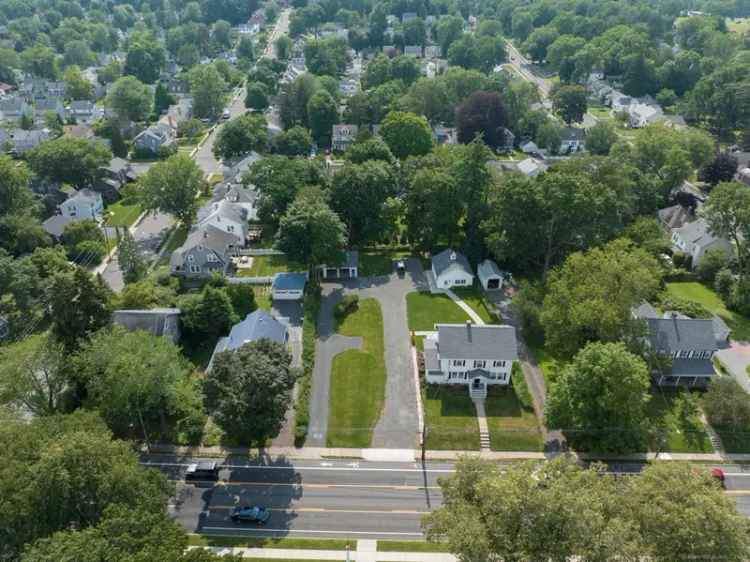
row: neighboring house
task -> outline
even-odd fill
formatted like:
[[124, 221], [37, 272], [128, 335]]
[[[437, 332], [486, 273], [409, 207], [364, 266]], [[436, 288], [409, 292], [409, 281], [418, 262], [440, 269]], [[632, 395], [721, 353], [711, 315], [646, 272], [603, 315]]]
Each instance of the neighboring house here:
[[585, 129], [574, 127], [565, 127], [562, 132], [562, 138], [559, 152], [562, 154], [568, 154], [584, 150], [585, 148]]
[[627, 111], [629, 124], [631, 128], [641, 128], [653, 123], [663, 120], [664, 116], [661, 107], [655, 104], [637, 102], [629, 104]]
[[435, 325], [436, 333], [425, 337], [424, 344], [425, 376], [427, 384], [459, 384], [468, 386], [471, 397], [486, 398], [488, 385], [509, 385], [513, 363], [518, 357], [515, 328], [505, 325], [474, 325], [467, 320], [466, 324], [439, 324]]
[[354, 278], [358, 277], [358, 251], [354, 250], [342, 252], [341, 258], [338, 263], [325, 264], [318, 267], [324, 279], [341, 279]]
[[664, 208], [657, 211], [658, 218], [663, 227], [671, 232], [672, 230], [677, 229], [692, 221], [696, 220], [695, 209], [678, 204]]
[[50, 138], [50, 130], [46, 129], [35, 129], [31, 130], [15, 129], [10, 132], [8, 142], [16, 155], [22, 155]]
[[433, 126], [432, 135], [435, 143], [439, 145], [452, 145], [457, 144], [457, 132], [455, 128], [447, 127], [441, 125]]
[[244, 247], [247, 241], [248, 229], [248, 213], [243, 207], [236, 205], [230, 201], [224, 199], [212, 204], [208, 215], [198, 222], [198, 228], [202, 228], [210, 226], [223, 231], [235, 238], [234, 247]]
[[532, 178], [537, 176], [544, 172], [548, 169], [548, 165], [543, 161], [533, 158], [527, 158], [518, 163], [517, 166], [518, 171], [527, 177]]
[[273, 300], [301, 300], [304, 296], [304, 291], [308, 276], [304, 273], [288, 272], [280, 272], [274, 276], [271, 288]]
[[241, 184], [232, 184], [228, 186], [225, 196], [226, 200], [241, 208], [245, 209], [247, 216], [247, 220], [252, 221], [257, 220], [257, 208], [258, 194], [256, 190], [250, 187], [246, 187]]
[[437, 254], [432, 256], [431, 264], [431, 271], [434, 276], [436, 286], [441, 289], [450, 288], [456, 286], [471, 286], [474, 281], [474, 275], [468, 259], [463, 255], [449, 248]]
[[164, 124], [168, 126], [176, 131], [180, 123], [182, 123], [192, 118], [193, 99], [189, 97], [181, 97], [178, 102], [168, 107], [166, 114], [159, 119], [159, 123]]
[[237, 239], [235, 235], [226, 232], [211, 225], [202, 228], [193, 230], [188, 236], [182, 246], [173, 252], [170, 261], [170, 269], [172, 274], [189, 279], [205, 279], [215, 272], [225, 273], [231, 262], [231, 257], [235, 252]]
[[254, 163], [260, 160], [261, 156], [256, 152], [254, 151], [231, 165], [229, 165], [225, 162], [223, 169], [223, 176], [225, 181], [240, 183], [243, 177]]
[[717, 250], [729, 254], [732, 249], [731, 243], [726, 239], [713, 235], [710, 231], [705, 219], [700, 218], [694, 221], [686, 223], [682, 226], [672, 230], [671, 241], [674, 249], [690, 256], [692, 268], [697, 266], [707, 251], [712, 250]]
[[402, 15], [402, 20], [401, 18], [402, 23], [406, 23], [409, 21], [417, 19], [418, 15], [416, 12], [404, 12]]
[[42, 223], [44, 229], [52, 236], [59, 239], [62, 235], [66, 226], [74, 222], [89, 219], [99, 221], [101, 219], [104, 208], [102, 195], [89, 189], [82, 189], [72, 195], [66, 200], [58, 206], [59, 213], [50, 217]]
[[139, 330], [147, 332], [155, 336], [166, 337], [177, 343], [180, 338], [180, 325], [179, 318], [181, 311], [177, 308], [153, 308], [155, 309], [121, 310], [114, 310], [112, 318], [113, 324], [121, 326], [130, 331], [134, 331]]
[[358, 133], [358, 125], [337, 124], [332, 126], [332, 149], [336, 152], [344, 152], [354, 143]]
[[485, 290], [497, 290], [502, 289], [504, 279], [504, 275], [500, 270], [495, 262], [489, 259], [486, 259], [479, 264], [477, 272], [480, 282]]
[[712, 358], [718, 347], [713, 320], [688, 318], [674, 313], [668, 313], [666, 318], [655, 317], [653, 307], [649, 310], [642, 305], [634, 311], [634, 317], [645, 322], [647, 330], [646, 343], [650, 351], [664, 358], [663, 365], [656, 367], [653, 374], [656, 383], [661, 386], [672, 386], [705, 387], [715, 373]]
[[522, 152], [526, 154], [537, 154], [540, 152], [540, 148], [532, 141], [526, 141], [528, 142], [521, 143], [519, 147]]
[[63, 122], [67, 119], [67, 114], [61, 98], [43, 98], [35, 101], [34, 108], [34, 116], [36, 121], [43, 124], [48, 113], [53, 113]]
[[88, 100], [76, 100], [71, 103], [67, 114], [78, 122], [90, 122], [103, 116], [103, 111], [95, 106], [95, 104]]
[[170, 148], [175, 144], [176, 136], [175, 130], [171, 127], [163, 123], [157, 123], [144, 130], [134, 138], [134, 145], [137, 151], [146, 153], [157, 154], [163, 150]]
[[442, 55], [442, 51], [440, 46], [435, 45], [425, 46], [424, 53], [424, 57], [428, 59], [439, 59]]
[[288, 338], [287, 326], [265, 311], [257, 309], [231, 328], [229, 336], [221, 338], [217, 343], [207, 368], [209, 372], [217, 354], [224, 351], [234, 351], [246, 344], [265, 339], [279, 344], [286, 345]]
[[103, 175], [112, 179], [125, 183], [129, 181], [135, 181], [138, 177], [127, 160], [117, 157], [113, 157], [108, 165], [102, 168]]
[[513, 152], [515, 144], [515, 136], [512, 131], [506, 128], [503, 128], [503, 144], [497, 147], [497, 152], [500, 153], [509, 154]]
[[404, 47], [404, 55], [409, 57], [416, 58], [422, 58], [422, 47], [419, 45], [408, 45]]
[[0, 100], [0, 117], [4, 120], [19, 120], [24, 115], [31, 114], [32, 110], [25, 100], [19, 97], [14, 97]]

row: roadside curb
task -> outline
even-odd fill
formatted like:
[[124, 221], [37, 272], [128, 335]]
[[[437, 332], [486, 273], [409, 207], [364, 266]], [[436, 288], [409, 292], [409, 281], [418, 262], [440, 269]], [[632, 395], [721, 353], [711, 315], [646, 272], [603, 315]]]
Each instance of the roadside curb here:
[[[168, 445], [151, 445], [148, 453], [155, 455], [170, 455], [188, 457], [200, 457], [223, 458], [231, 456], [258, 459], [283, 458], [303, 460], [362, 460], [386, 462], [401, 461], [416, 461], [421, 458], [421, 451], [417, 449], [376, 449], [305, 447], [301, 448], [289, 447], [272, 447], [263, 449], [208, 447], [192, 447]], [[490, 461], [514, 461], [551, 459], [561, 456], [587, 461], [630, 462], [659, 461], [685, 461], [721, 463], [726, 462], [750, 462], [750, 454], [729, 454], [721, 455], [717, 453], [696, 454], [686, 453], [642, 453], [627, 455], [603, 455], [599, 454], [551, 452], [547, 453], [527, 451], [490, 451], [482, 452], [474, 450], [447, 451], [443, 450], [427, 450], [423, 459], [434, 461], [454, 461], [466, 456], [479, 458]]]

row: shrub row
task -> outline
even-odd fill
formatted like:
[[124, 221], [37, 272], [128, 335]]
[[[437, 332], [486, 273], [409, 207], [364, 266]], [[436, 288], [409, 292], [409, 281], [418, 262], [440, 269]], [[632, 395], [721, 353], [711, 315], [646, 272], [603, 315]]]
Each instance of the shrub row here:
[[303, 446], [307, 435], [309, 424], [309, 405], [312, 386], [312, 376], [315, 359], [315, 345], [317, 337], [317, 321], [321, 299], [321, 291], [319, 285], [310, 285], [306, 293], [303, 308], [303, 326], [302, 376], [299, 382], [299, 390], [295, 407], [295, 446], [299, 447]]

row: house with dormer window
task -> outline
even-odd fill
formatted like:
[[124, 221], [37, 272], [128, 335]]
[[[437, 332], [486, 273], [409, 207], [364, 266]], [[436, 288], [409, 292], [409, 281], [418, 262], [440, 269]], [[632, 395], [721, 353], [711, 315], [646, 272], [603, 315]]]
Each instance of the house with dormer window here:
[[467, 386], [472, 398], [486, 398], [488, 385], [509, 385], [513, 363], [518, 357], [515, 328], [507, 325], [476, 325], [467, 320], [467, 324], [435, 324], [436, 332], [426, 337], [424, 341], [424, 357], [426, 382], [430, 384], [459, 384]]

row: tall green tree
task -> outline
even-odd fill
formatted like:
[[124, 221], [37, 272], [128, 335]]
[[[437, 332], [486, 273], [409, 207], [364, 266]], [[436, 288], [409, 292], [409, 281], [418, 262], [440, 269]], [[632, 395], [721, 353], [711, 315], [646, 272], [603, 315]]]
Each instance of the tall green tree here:
[[750, 190], [745, 186], [736, 182], [720, 183], [712, 192], [704, 208], [704, 215], [711, 231], [716, 235], [724, 237], [732, 241], [736, 252], [738, 271], [742, 278], [747, 274], [748, 247], [747, 243], [750, 238]]
[[312, 96], [307, 104], [306, 109], [311, 132], [313, 137], [319, 146], [330, 146], [333, 125], [338, 122], [338, 105], [331, 95], [326, 90], [319, 90]]
[[429, 251], [442, 241], [450, 245], [457, 240], [459, 232], [459, 221], [462, 215], [463, 211], [455, 179], [446, 171], [439, 168], [435, 169], [425, 168], [416, 172], [411, 180], [406, 196], [406, 216], [408, 238], [422, 249]]
[[[200, 405], [201, 401], [196, 381], [191, 378], [190, 367], [178, 348], [171, 340], [142, 331], [129, 331], [116, 326], [98, 332], [82, 346], [74, 361], [76, 378], [87, 390], [87, 404], [98, 411], [115, 434], [125, 436], [132, 434], [137, 438], [160, 434], [165, 429], [166, 419], [180, 420], [181, 430], [192, 429], [192, 433], [200, 433], [204, 420]], [[189, 428], [191, 421], [195, 427]]]
[[113, 155], [105, 144], [97, 140], [93, 140], [64, 137], [56, 139], [45, 141], [26, 153], [26, 157], [30, 167], [38, 176], [54, 181], [71, 184], [79, 188], [90, 187], [100, 175], [102, 167], [108, 165]]
[[564, 85], [555, 89], [552, 95], [553, 109], [563, 120], [569, 127], [572, 123], [582, 121], [587, 109], [587, 94], [584, 86], [572, 85]]
[[0, 514], [0, 555], [8, 559], [18, 559], [21, 549], [39, 539], [63, 530], [88, 528], [100, 522], [107, 508], [118, 505], [142, 513], [163, 514], [169, 496], [173, 491], [165, 476], [154, 470], [145, 469], [139, 465], [137, 456], [129, 443], [112, 439], [112, 435], [97, 415], [90, 412], [80, 411], [72, 415], [40, 417], [26, 423], [5, 423], [0, 429], [0, 440], [4, 461], [0, 471], [0, 491], [7, 507]]
[[650, 385], [649, 370], [644, 360], [629, 352], [623, 343], [594, 343], [587, 344], [557, 376], [545, 403], [545, 416], [548, 427], [562, 428], [567, 438], [577, 449], [620, 453], [641, 450], [647, 422], [646, 409], [649, 398], [648, 390]]
[[403, 159], [409, 156], [419, 156], [429, 153], [433, 145], [432, 132], [426, 118], [407, 112], [391, 112], [386, 116], [381, 129], [381, 134], [393, 154], [399, 159]]
[[354, 245], [364, 245], [378, 241], [382, 232], [385, 228], [384, 205], [388, 197], [396, 195], [397, 183], [394, 171], [390, 165], [381, 161], [371, 161], [361, 164], [348, 164], [333, 177], [330, 195], [333, 207], [347, 226], [349, 242]]
[[232, 119], [220, 128], [213, 147], [213, 153], [218, 158], [227, 159], [245, 155], [253, 151], [263, 152], [267, 149], [269, 140], [266, 117], [260, 114], [246, 113]]
[[346, 227], [339, 217], [328, 205], [322, 190], [312, 187], [301, 191], [281, 219], [276, 237], [276, 246], [295, 262], [308, 264], [311, 268], [322, 264], [338, 262], [346, 245]]
[[197, 342], [207, 339], [219, 337], [229, 332], [231, 328], [239, 319], [226, 289], [222, 287], [214, 287], [207, 284], [199, 294], [191, 294], [183, 296], [178, 303], [182, 312], [181, 317], [181, 322], [187, 339]]
[[134, 76], [125, 76], [118, 79], [113, 85], [106, 99], [107, 106], [113, 110], [121, 120], [138, 122], [146, 119], [151, 113], [153, 97], [148, 87]]
[[[263, 445], [267, 439], [276, 436], [281, 429], [286, 413], [291, 402], [291, 391], [297, 375], [291, 368], [291, 356], [283, 345], [266, 339], [262, 339], [244, 345], [236, 350], [222, 352], [217, 355], [204, 383], [206, 404], [216, 422], [230, 438], [239, 443]], [[252, 425], [246, 422], [252, 418]]]
[[[52, 322], [51, 331], [56, 340], [64, 346], [67, 352], [73, 351], [92, 334], [109, 323], [111, 315], [111, 292], [104, 283], [100, 276], [94, 277], [87, 271], [78, 266], [73, 273], [62, 273], [55, 276], [52, 281], [49, 294]], [[75, 302], [75, 306], [70, 305]]]
[[571, 357], [589, 341], [615, 342], [637, 334], [637, 326], [632, 319], [631, 309], [643, 301], [654, 297], [659, 287], [661, 275], [660, 266], [654, 257], [622, 240], [617, 240], [601, 248], [594, 248], [585, 253], [576, 253], [569, 256], [560, 268], [554, 271], [550, 277], [541, 316], [548, 349], [558, 356]]
[[138, 32], [132, 35], [130, 39], [124, 67], [124, 74], [133, 76], [142, 82], [149, 84], [155, 83], [159, 77], [162, 68], [165, 62], [166, 58], [164, 50], [160, 43], [150, 34]]
[[157, 210], [171, 214], [188, 227], [192, 224], [196, 216], [198, 205], [196, 197], [204, 185], [203, 173], [194, 161], [185, 155], [176, 154], [164, 161], [155, 163], [140, 180], [141, 186], [141, 196], [145, 210]]
[[142, 279], [148, 271], [148, 265], [145, 259], [141, 253], [135, 240], [126, 227], [118, 245], [118, 263], [121, 269], [125, 283], [133, 283]]
[[190, 92], [193, 97], [193, 111], [195, 116], [199, 118], [216, 118], [221, 114], [227, 99], [227, 86], [223, 77], [213, 65], [197, 65], [191, 69], [188, 75], [188, 79], [190, 86]]

